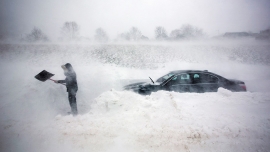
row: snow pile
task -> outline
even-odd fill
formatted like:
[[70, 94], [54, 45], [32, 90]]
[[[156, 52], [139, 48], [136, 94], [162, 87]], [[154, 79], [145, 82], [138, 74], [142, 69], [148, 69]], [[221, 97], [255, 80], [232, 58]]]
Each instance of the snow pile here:
[[[227, 90], [220, 88], [218, 93], [206, 93], [202, 94], [192, 93], [181, 93], [161, 91], [154, 93], [149, 96], [141, 96], [131, 92], [110, 90], [101, 94], [92, 105], [91, 111], [87, 114], [75, 117], [58, 115], [55, 119], [63, 138], [71, 140], [74, 145], [82, 150], [105, 151], [179, 151], [202, 151], [217, 150], [221, 149], [224, 151], [255, 151], [257, 150], [266, 151], [270, 148], [269, 144], [270, 138], [270, 118], [268, 108], [270, 104], [269, 95], [257, 93], [232, 93]], [[260, 108], [260, 113], [255, 112]]]
[[218, 88], [218, 92], [223, 95], [228, 97], [232, 95], [232, 91], [222, 88]]

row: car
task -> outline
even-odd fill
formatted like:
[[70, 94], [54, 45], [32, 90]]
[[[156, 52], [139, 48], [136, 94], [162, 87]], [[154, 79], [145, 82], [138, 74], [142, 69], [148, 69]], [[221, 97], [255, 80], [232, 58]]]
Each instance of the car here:
[[160, 90], [180, 92], [193, 92], [197, 93], [212, 92], [217, 92], [219, 87], [221, 87], [229, 90], [235, 92], [244, 92], [247, 90], [244, 82], [239, 80], [231, 79], [227, 79], [223, 77], [213, 73], [209, 72], [206, 70], [200, 71], [202, 70], [178, 70], [176, 71], [172, 71], [161, 77], [156, 80], [155, 82], [149, 77], [152, 82], [153, 83], [141, 82], [135, 83], [124, 86], [124, 90], [131, 90], [140, 94], [144, 95], [148, 95], [152, 93]]

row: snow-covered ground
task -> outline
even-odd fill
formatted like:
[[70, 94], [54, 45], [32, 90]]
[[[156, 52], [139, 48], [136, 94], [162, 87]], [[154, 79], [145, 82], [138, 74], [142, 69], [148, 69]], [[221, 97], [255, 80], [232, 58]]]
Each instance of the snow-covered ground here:
[[[254, 42], [186, 42], [178, 44], [110, 44], [106, 45], [74, 44], [0, 44], [0, 151], [23, 151], [27, 152], [48, 151], [52, 152], [61, 151], [79, 151], [111, 152], [128, 151], [132, 152], [197, 151], [270, 151], [270, 133], [270, 49], [270, 44]], [[149, 96], [143, 96], [130, 92], [121, 90], [123, 85], [134, 79], [147, 79], [150, 75], [154, 80], [171, 70], [179, 70], [186, 69], [208, 70], [228, 78], [240, 79], [246, 83], [248, 92], [236, 93], [220, 88], [217, 93], [181, 93], [161, 91], [153, 93]], [[67, 94], [64, 86], [56, 84], [51, 81], [43, 82], [38, 81], [33, 77], [44, 69], [55, 74], [54, 79], [63, 79], [64, 75], [60, 66], [68, 62], [72, 64], [77, 73], [79, 88], [77, 99], [79, 114], [76, 118], [67, 114], [70, 109], [67, 98]]]

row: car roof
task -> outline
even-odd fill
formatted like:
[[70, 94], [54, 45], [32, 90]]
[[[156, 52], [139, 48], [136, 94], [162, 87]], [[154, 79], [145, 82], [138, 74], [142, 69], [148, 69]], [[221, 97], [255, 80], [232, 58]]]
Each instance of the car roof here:
[[196, 72], [209, 72], [206, 70], [201, 71], [203, 70], [177, 70], [175, 71], [171, 71], [170, 73], [176, 74], [183, 73]]
[[170, 71], [170, 73], [174, 74], [187, 73], [200, 72], [211, 74], [215, 75], [219, 77], [222, 77], [223, 79], [223, 77], [217, 74], [210, 72], [207, 70], [176, 70], [174, 71]]

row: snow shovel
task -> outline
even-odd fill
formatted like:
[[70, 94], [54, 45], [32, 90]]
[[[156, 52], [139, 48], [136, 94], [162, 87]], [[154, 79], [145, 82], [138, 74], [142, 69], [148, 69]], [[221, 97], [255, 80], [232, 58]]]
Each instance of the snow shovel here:
[[[43, 82], [47, 81], [45, 80], [50, 80], [55, 82], [56, 81], [50, 78], [55, 75], [51, 73], [46, 71], [47, 70], [44, 70], [42, 71], [38, 74], [35, 76], [35, 78]], [[63, 83], [62, 85], [64, 85]]]

